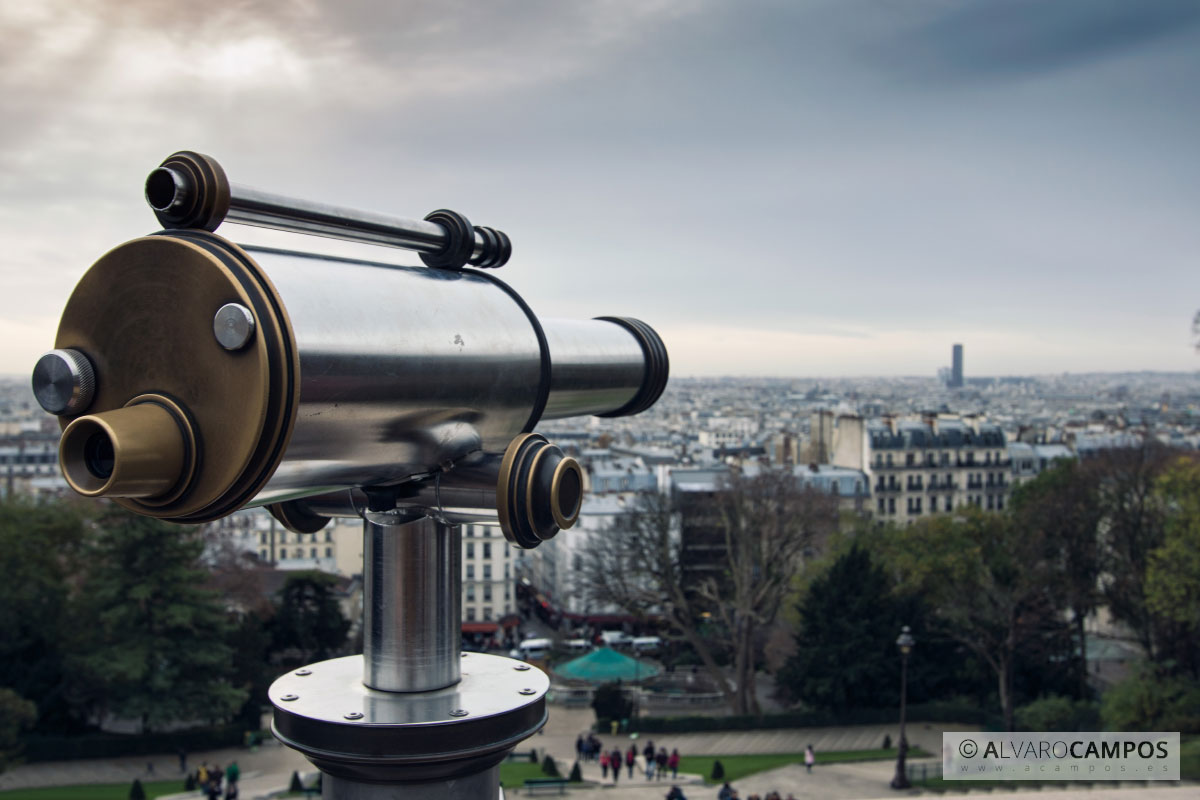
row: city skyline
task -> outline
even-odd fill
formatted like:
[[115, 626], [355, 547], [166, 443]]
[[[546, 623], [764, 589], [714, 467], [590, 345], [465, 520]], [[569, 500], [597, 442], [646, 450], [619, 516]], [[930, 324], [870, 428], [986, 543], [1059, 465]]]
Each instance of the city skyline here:
[[[157, 228], [140, 195], [144, 175], [174, 149], [197, 149], [219, 158], [234, 181], [286, 194], [416, 218], [442, 206], [511, 234], [516, 254], [500, 273], [541, 316], [629, 315], [661, 332], [677, 376], [935, 376], [953, 341], [970, 348], [969, 376], [1197, 369], [1190, 326], [1197, 307], [1193, 261], [1200, 248], [1200, 164], [1193, 147], [1200, 110], [1200, 7], [1166, 2], [1103, 5], [1081, 2], [752, 3], [741, 7], [664, 1], [578, 6], [550, 3], [305, 5], [287, 14], [267, 3], [217, 4], [162, 13], [154, 3], [7, 4], [0, 18], [0, 230], [6, 239], [4, 319], [0, 320], [0, 374], [28, 375], [38, 355], [51, 348], [63, 304], [86, 267], [111, 247]], [[413, 255], [301, 238], [289, 245], [415, 264]], [[282, 244], [281, 236], [232, 226], [220, 232], [238, 241]]]

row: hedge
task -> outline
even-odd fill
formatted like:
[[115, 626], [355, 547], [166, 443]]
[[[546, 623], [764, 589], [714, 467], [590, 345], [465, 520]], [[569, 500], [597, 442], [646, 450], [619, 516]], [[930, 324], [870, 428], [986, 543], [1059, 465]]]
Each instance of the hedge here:
[[[778, 714], [731, 716], [643, 717], [629, 720], [629, 731], [644, 733], [676, 733], [739, 730], [828, 727], [852, 725], [889, 724], [898, 723], [898, 708], [879, 709], [854, 709], [840, 712], [828, 711], [809, 711]], [[920, 722], [945, 722], [974, 725], [993, 730], [1004, 729], [1001, 718], [975, 707], [956, 703], [928, 703], [907, 706], [907, 719]]]
[[231, 747], [241, 747], [244, 743], [244, 728], [236, 724], [215, 727], [194, 729], [165, 733], [141, 734], [123, 734], [99, 733], [74, 736], [53, 736], [30, 734], [22, 737], [23, 749], [22, 757], [26, 762], [110, 758], [136, 755], [175, 754], [181, 749], [189, 753]]

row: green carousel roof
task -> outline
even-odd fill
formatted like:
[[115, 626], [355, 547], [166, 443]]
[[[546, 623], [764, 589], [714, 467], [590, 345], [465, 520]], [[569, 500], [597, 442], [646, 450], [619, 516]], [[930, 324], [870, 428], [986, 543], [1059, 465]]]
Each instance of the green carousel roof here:
[[610, 648], [605, 647], [596, 649], [585, 655], [555, 667], [553, 671], [564, 678], [597, 682], [609, 682], [619, 680], [634, 682], [656, 676], [661, 670], [648, 663], [629, 657]]

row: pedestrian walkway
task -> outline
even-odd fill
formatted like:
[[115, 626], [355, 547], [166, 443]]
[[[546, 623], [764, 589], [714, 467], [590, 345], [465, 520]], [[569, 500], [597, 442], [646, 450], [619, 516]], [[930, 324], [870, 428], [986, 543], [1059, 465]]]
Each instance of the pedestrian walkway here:
[[[626, 750], [632, 741], [641, 749], [651, 739], [656, 747], [677, 748], [683, 756], [740, 754], [801, 753], [810, 742], [818, 752], [882, 747], [884, 736], [899, 739], [895, 726], [850, 726], [846, 727], [677, 734], [607, 735], [599, 736], [605, 748]], [[795, 797], [828, 800], [870, 800], [901, 795], [889, 787], [895, 762], [877, 761], [817, 765], [810, 775], [799, 763], [751, 776], [733, 783], [742, 798], [775, 790]], [[25, 764], [0, 775], [0, 789], [92, 783], [131, 783], [135, 777], [144, 780], [183, 779], [176, 755]], [[308, 784], [316, 777], [312, 765], [297, 752], [271, 741], [253, 751], [240, 748], [189, 754], [189, 770], [204, 762], [226, 766], [236, 759], [243, 773], [239, 786], [241, 800], [263, 800], [287, 788], [293, 772], [299, 772]], [[619, 781], [601, 780], [598, 762], [580, 765], [586, 784], [569, 788], [569, 800], [662, 800], [672, 784], [679, 784], [689, 800], [713, 800], [719, 787], [703, 785], [702, 776], [680, 773], [677, 780], [646, 781], [643, 759], [639, 756], [633, 780], [624, 767]], [[545, 730], [518, 745], [520, 751], [536, 748], [553, 756], [565, 776], [575, 761], [575, 738], [588, 730], [594, 719], [592, 710], [551, 706]], [[1061, 800], [1175, 800], [1200, 796], [1198, 784], [1132, 787], [1095, 784], [1092, 790], [1066, 783], [1043, 788]], [[942, 730], [958, 727], [918, 723], [907, 726], [910, 743], [938, 755]], [[946, 799], [981, 796], [965, 787], [962, 793], [941, 795]], [[195, 800], [199, 792], [172, 794], [168, 800]], [[508, 798], [525, 796], [520, 788], [505, 792]], [[1033, 789], [1014, 784], [1013, 791], [1022, 794]]]

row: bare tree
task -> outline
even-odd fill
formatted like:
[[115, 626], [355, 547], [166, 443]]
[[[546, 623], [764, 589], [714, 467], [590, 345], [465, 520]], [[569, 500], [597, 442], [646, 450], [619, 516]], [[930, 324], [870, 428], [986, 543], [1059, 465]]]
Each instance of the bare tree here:
[[[822, 538], [836, 528], [838, 516], [836, 497], [802, 487], [790, 472], [765, 471], [753, 477], [733, 475], [712, 493], [686, 495], [674, 500], [662, 495], [646, 496], [636, 511], [616, 520], [605, 535], [593, 538], [585, 550], [585, 576], [593, 597], [637, 615], [658, 610], [685, 637], [714, 679], [734, 714], [760, 713], [754, 686], [760, 636], [772, 625], [791, 590], [792, 580], [806, 551], [817, 546]], [[721, 668], [719, 654], [728, 652], [731, 670]]]

